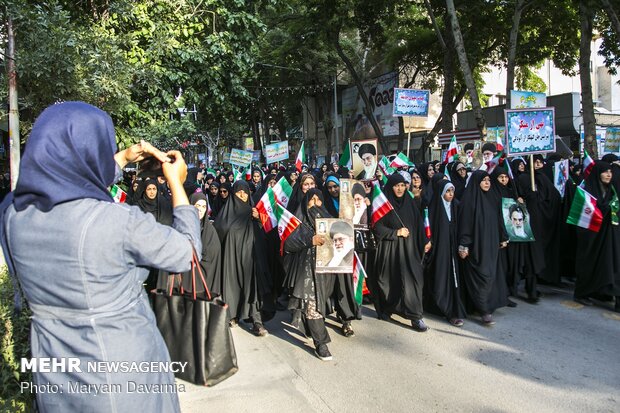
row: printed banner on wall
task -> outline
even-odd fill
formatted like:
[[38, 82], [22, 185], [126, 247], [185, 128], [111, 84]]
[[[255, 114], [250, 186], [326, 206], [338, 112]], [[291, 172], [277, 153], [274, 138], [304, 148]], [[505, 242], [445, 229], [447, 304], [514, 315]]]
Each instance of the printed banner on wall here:
[[513, 156], [552, 152], [555, 152], [555, 113], [554, 108], [504, 110], [505, 114], [507, 131], [507, 155]]
[[511, 109], [538, 108], [542, 108], [547, 106], [547, 99], [545, 94], [536, 92], [511, 90]]
[[284, 141], [280, 142], [274, 143], [265, 146], [265, 153], [266, 161], [268, 164], [285, 160], [289, 159], [288, 145], [288, 141]]
[[430, 91], [428, 90], [419, 90], [411, 89], [395, 88], [394, 93], [393, 116], [416, 116], [427, 117], [429, 109]]

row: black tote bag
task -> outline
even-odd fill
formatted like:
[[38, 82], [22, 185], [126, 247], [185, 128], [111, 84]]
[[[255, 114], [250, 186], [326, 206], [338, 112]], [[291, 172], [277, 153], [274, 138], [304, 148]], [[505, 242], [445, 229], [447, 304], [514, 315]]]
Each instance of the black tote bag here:
[[[199, 385], [212, 386], [226, 379], [238, 371], [237, 358], [232, 335], [227, 320], [227, 305], [220, 299], [210, 294], [197, 258], [194, 251], [192, 262], [191, 280], [192, 290], [191, 294], [186, 294], [181, 283], [179, 288], [173, 288], [180, 275], [170, 276], [169, 291], [152, 291], [153, 307], [158, 327], [167, 346], [172, 361], [187, 362], [184, 370], [174, 374], [179, 378]], [[196, 270], [197, 270], [205, 290], [204, 297], [196, 294]]]

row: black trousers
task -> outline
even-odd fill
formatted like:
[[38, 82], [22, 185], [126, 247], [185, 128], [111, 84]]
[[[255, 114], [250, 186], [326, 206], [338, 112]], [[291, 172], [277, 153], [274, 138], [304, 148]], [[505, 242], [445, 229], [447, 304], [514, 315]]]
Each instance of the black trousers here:
[[325, 325], [325, 321], [323, 318], [319, 319], [307, 319], [304, 316], [306, 328], [312, 338], [315, 345], [316, 346], [329, 343], [331, 340], [328, 332]]

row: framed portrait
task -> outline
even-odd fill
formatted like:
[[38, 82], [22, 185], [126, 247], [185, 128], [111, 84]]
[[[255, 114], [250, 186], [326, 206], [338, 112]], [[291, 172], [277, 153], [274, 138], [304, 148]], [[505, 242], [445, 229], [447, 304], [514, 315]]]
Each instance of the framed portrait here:
[[377, 150], [378, 143], [377, 139], [369, 139], [367, 140], [361, 140], [351, 141], [351, 152], [353, 176], [359, 180], [367, 180], [374, 179], [378, 161], [378, 148]]
[[339, 199], [339, 218], [353, 221], [354, 229], [368, 230], [368, 219], [366, 199], [367, 197], [364, 184], [362, 181], [351, 179], [341, 179], [340, 181], [341, 185]]
[[352, 273], [353, 269], [354, 245], [354, 228], [351, 220], [347, 220], [338, 218], [318, 218], [316, 221], [316, 228], [317, 234], [325, 237], [326, 242], [321, 246], [316, 246], [316, 273]]
[[483, 162], [481, 149], [482, 147], [482, 142], [478, 140], [478, 141], [463, 142], [463, 143], [457, 145], [458, 149], [459, 161], [463, 163], [468, 170], [475, 170], [479, 169]]
[[525, 205], [524, 204], [520, 204], [515, 200], [511, 198], [502, 198], [502, 213], [505, 226], [510, 242], [531, 242], [535, 241], [530, 223], [530, 216]]

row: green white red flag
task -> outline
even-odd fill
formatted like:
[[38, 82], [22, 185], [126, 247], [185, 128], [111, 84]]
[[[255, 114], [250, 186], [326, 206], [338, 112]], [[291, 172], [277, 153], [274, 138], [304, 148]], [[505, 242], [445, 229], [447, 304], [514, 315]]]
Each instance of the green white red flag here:
[[395, 172], [395, 169], [391, 167], [388, 158], [383, 155], [381, 159], [380, 159], [378, 163], [378, 167], [380, 168], [383, 173], [382, 179], [382, 183], [385, 185], [387, 182], [388, 176], [391, 175]]
[[365, 271], [359, 258], [356, 252], [354, 252], [353, 267], [353, 290], [355, 295], [355, 299], [359, 306], [361, 305], [363, 300], [364, 280], [367, 276]]
[[444, 164], [446, 164], [457, 161], [458, 159], [458, 149], [456, 137], [454, 134], [453, 136], [450, 143], [444, 160]]
[[302, 144], [297, 155], [296, 162], [295, 161], [296, 168], [298, 173], [301, 173], [302, 169], [302, 166], [304, 162], [305, 156], [305, 150], [304, 145], [305, 147], [305, 142], [302, 142]]
[[275, 214], [277, 218], [278, 233], [280, 237], [282, 244], [290, 235], [301, 223], [301, 221], [281, 205], [280, 204], [276, 204]]
[[126, 194], [120, 187], [116, 185], [112, 185], [111, 190], [110, 188], [110, 193], [112, 197], [116, 203], [125, 203], [126, 201]]
[[485, 162], [486, 172], [490, 175], [497, 166], [499, 165], [500, 161], [503, 156], [503, 151], [500, 151], [499, 153], [490, 160]]
[[589, 175], [593, 168], [595, 164], [595, 162], [586, 151], [584, 151], [583, 170], [583, 177], [584, 181]]
[[381, 219], [381, 218], [394, 209], [388, 200], [379, 187], [378, 183], [376, 181], [373, 186], [372, 199], [372, 211], [371, 220], [373, 225]]
[[271, 187], [269, 187], [256, 205], [263, 228], [265, 231], [267, 233], [277, 226], [278, 220], [275, 211], [277, 203], [274, 191]]
[[397, 156], [394, 158], [390, 164], [390, 167], [396, 168], [413, 166], [413, 163], [411, 163], [407, 156], [401, 152], [399, 152]]
[[348, 168], [350, 170], [352, 167], [352, 161], [350, 149], [350, 142], [348, 139], [341, 157], [340, 155], [339, 164], [339, 166]]
[[597, 208], [597, 199], [580, 187], [577, 187], [577, 191], [575, 194], [569, 213], [568, 217], [566, 222], [595, 232], [599, 232], [603, 218], [601, 211]]
[[293, 190], [286, 178], [282, 177], [276, 184], [272, 189], [275, 196], [276, 201], [282, 205], [286, 208], [287, 207]]
[[424, 224], [425, 234], [427, 238], [427, 239], [431, 239], [431, 230], [429, 217], [429, 213], [428, 208], [425, 208], [424, 211]]

